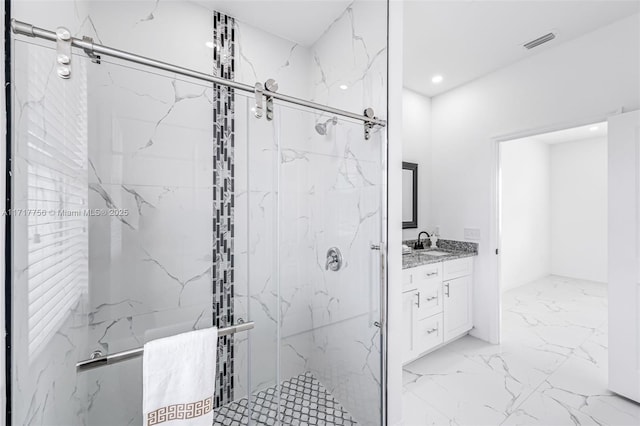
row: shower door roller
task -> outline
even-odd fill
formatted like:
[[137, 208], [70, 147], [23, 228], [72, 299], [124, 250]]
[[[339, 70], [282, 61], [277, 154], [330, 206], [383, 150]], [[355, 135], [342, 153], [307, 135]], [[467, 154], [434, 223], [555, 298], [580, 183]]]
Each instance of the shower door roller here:
[[326, 263], [325, 270], [338, 271], [342, 266], [343, 259], [340, 250], [336, 247], [331, 247], [327, 252], [326, 259]]

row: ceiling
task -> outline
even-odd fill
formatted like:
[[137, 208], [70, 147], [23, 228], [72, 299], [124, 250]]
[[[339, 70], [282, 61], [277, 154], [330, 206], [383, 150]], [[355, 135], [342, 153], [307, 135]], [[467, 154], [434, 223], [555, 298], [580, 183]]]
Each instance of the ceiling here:
[[194, 2], [205, 7], [210, 10], [216, 10], [234, 17], [240, 21], [270, 33], [305, 46], [310, 46], [314, 44], [331, 24], [345, 11], [352, 1], [338, 0], [206, 0], [194, 0]]
[[[404, 86], [430, 97], [437, 95], [478, 78], [498, 69], [540, 52], [640, 11], [640, 0], [615, 1], [595, 1], [575, 0], [553, 1], [488, 1], [452, 0], [446, 1], [406, 0], [404, 14]], [[556, 39], [530, 50], [526, 49], [521, 45], [550, 32], [556, 33]], [[444, 77], [442, 83], [435, 85], [430, 79], [438, 73]]]
[[542, 134], [507, 142], [521, 142], [532, 141], [545, 143], [549, 145], [553, 145], [563, 143], [597, 138], [606, 137], [608, 130], [608, 122], [601, 122], [572, 128]]

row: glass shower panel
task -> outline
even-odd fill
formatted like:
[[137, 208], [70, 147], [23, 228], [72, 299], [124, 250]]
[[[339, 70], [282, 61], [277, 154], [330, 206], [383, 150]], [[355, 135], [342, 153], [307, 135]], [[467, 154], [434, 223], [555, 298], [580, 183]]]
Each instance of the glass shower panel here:
[[[278, 172], [278, 259], [280, 334], [280, 369], [282, 420], [285, 425], [296, 419], [306, 423], [324, 419], [335, 420], [335, 424], [381, 424], [381, 366], [379, 322], [380, 318], [380, 252], [374, 247], [381, 245], [382, 195], [382, 173], [381, 162], [384, 146], [377, 131], [370, 140], [365, 140], [363, 123], [291, 106], [279, 105], [276, 109], [279, 149]], [[312, 404], [311, 410], [300, 404], [300, 393]]]
[[73, 213], [89, 207], [88, 162], [88, 63], [81, 59], [74, 61], [74, 79], [68, 83], [55, 77], [56, 69], [54, 65], [55, 51], [26, 43], [16, 43], [14, 48], [13, 139], [11, 170], [12, 182], [12, 206], [14, 210], [11, 214], [12, 258], [11, 272], [12, 280], [12, 411], [14, 424], [65, 424], [79, 424], [86, 419], [83, 400], [90, 386], [75, 375], [75, 360], [86, 355], [90, 307], [89, 270], [89, 217]]
[[[76, 361], [87, 359], [96, 350], [105, 355], [139, 347], [147, 341], [185, 331], [252, 320], [252, 314], [275, 304], [276, 282], [251, 271], [249, 263], [263, 260], [271, 251], [256, 248], [261, 240], [271, 240], [273, 215], [255, 224], [266, 228], [253, 236], [247, 224], [258, 220], [248, 214], [247, 205], [266, 206], [262, 192], [247, 192], [247, 145], [250, 102], [242, 94], [235, 93], [236, 113], [221, 116], [216, 92], [212, 85], [141, 67], [135, 68], [104, 60], [99, 65], [82, 55], [73, 55], [70, 80], [57, 78], [54, 49], [16, 40], [14, 50], [14, 129], [12, 174], [13, 182], [12, 253], [13, 318], [12, 403], [13, 424], [98, 425], [142, 424], [142, 358], [138, 358], [86, 371], [76, 371]], [[275, 383], [277, 329], [275, 322], [255, 321], [261, 338], [252, 343], [250, 332], [221, 339], [223, 360], [217, 376], [216, 397], [220, 397], [219, 411], [229, 407], [249, 418], [251, 390], [265, 383]], [[222, 193], [213, 161], [222, 154], [216, 151], [215, 126], [234, 118], [237, 164], [233, 165], [235, 177]], [[225, 261], [215, 257], [216, 235], [234, 232], [221, 218], [215, 202], [235, 191], [235, 202], [225, 211], [235, 225], [235, 255], [220, 282], [214, 268]], [[233, 156], [233, 142], [224, 144], [225, 159]], [[271, 365], [250, 366], [256, 360], [263, 361], [269, 353]], [[262, 284], [249, 288], [250, 276]], [[219, 390], [222, 382], [233, 384]]]
[[230, 404], [218, 420], [221, 424], [229, 418], [240, 419], [243, 424], [274, 424], [278, 411], [278, 399], [274, 392], [278, 382], [278, 291], [277, 270], [275, 261], [277, 253], [277, 216], [274, 208], [277, 200], [276, 180], [277, 136], [274, 122], [255, 118], [255, 97], [235, 92], [235, 135], [234, 156], [236, 175], [234, 186], [235, 193], [234, 208], [235, 228], [234, 251], [235, 298], [234, 305], [236, 318], [248, 318], [254, 322], [254, 327], [249, 334], [236, 336], [234, 352], [234, 380], [236, 402]]

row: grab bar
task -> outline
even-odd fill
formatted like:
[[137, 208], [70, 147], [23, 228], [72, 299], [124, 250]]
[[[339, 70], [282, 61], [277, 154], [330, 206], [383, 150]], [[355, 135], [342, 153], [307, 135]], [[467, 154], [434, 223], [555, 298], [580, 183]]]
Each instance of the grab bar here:
[[[113, 354], [103, 355], [98, 351], [94, 352], [90, 358], [76, 363], [76, 368], [78, 372], [84, 371], [100, 367], [117, 363], [142, 356], [144, 348], [140, 347], [119, 352]], [[219, 337], [231, 335], [239, 332], [243, 332], [254, 328], [254, 321], [239, 323], [235, 325], [218, 329], [218, 335]]]

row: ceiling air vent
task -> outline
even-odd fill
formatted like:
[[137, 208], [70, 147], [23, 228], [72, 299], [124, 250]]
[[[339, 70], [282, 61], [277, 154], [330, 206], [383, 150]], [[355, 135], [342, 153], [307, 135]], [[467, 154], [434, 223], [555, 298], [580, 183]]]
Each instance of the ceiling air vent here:
[[556, 37], [554, 33], [549, 33], [547, 34], [542, 36], [536, 39], [526, 43], [523, 46], [528, 49], [532, 49], [547, 42], [552, 40]]

